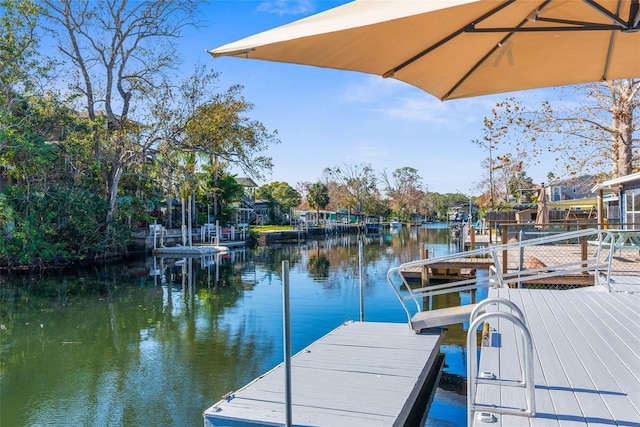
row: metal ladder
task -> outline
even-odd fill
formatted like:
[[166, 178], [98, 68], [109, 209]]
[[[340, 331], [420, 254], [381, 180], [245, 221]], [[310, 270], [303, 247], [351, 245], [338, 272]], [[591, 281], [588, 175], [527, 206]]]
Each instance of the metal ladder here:
[[[468, 358], [467, 365], [468, 426], [473, 426], [475, 412], [480, 410], [478, 420], [486, 422], [496, 422], [493, 413], [529, 416], [535, 416], [535, 410], [533, 356], [533, 346], [530, 331], [526, 325], [524, 316], [521, 310], [511, 301], [503, 298], [491, 298], [478, 303], [472, 312], [470, 318], [470, 324], [467, 335]], [[520, 352], [522, 369], [520, 381], [496, 378], [495, 374], [491, 372], [483, 372], [478, 376], [477, 344], [476, 333], [480, 324], [492, 318], [501, 318], [511, 322], [522, 332], [524, 352]], [[495, 386], [505, 386], [525, 388], [526, 408], [518, 408], [491, 406], [476, 404], [477, 384], [485, 384]], [[486, 305], [502, 304], [508, 306], [512, 312], [500, 311], [484, 312]]]

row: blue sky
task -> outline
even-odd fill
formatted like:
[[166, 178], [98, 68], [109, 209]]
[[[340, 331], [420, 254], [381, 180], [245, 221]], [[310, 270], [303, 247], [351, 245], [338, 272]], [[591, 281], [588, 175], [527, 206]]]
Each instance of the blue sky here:
[[[299, 181], [316, 182], [324, 169], [348, 163], [368, 163], [378, 172], [388, 171], [407, 166], [416, 168], [429, 190], [441, 193], [458, 192], [478, 194], [475, 188], [484, 174], [480, 163], [488, 155], [471, 142], [483, 136], [483, 119], [497, 102], [509, 96], [525, 97], [540, 96], [540, 90], [443, 102], [421, 90], [399, 81], [353, 72], [317, 68], [308, 66], [224, 57], [214, 59], [205, 51], [339, 5], [348, 1], [310, 0], [267, 1], [251, 0], [210, 1], [202, 10], [201, 28], [187, 31], [183, 46], [185, 67], [195, 62], [204, 63], [220, 73], [220, 88], [236, 84], [244, 86], [243, 94], [255, 107], [251, 114], [252, 118], [260, 121], [270, 130], [277, 130], [281, 143], [272, 147], [267, 154], [275, 161], [273, 171], [261, 184], [274, 181], [284, 181], [295, 187]], [[552, 167], [547, 163], [544, 167], [528, 168], [527, 173], [537, 183], [543, 182]]]

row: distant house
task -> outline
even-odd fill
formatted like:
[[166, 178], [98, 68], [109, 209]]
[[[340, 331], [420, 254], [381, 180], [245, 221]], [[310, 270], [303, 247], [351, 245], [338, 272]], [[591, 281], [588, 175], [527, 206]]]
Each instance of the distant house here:
[[246, 225], [260, 223], [259, 217], [262, 215], [258, 213], [256, 207], [256, 198], [255, 196], [258, 185], [251, 178], [243, 177], [236, 177], [236, 182], [242, 186], [244, 190], [244, 194], [241, 200], [236, 207], [236, 224], [241, 225]]
[[635, 173], [629, 175], [601, 182], [592, 187], [591, 192], [597, 194], [598, 202], [598, 218], [600, 223], [608, 222], [610, 224], [620, 224], [620, 228], [627, 229], [640, 230], [640, 173]]
[[591, 191], [590, 191], [595, 179], [593, 175], [585, 175], [583, 176], [577, 177], [565, 180], [557, 180], [550, 183], [545, 187], [546, 193], [547, 191], [548, 200], [552, 201], [561, 201], [587, 198], [591, 196]]

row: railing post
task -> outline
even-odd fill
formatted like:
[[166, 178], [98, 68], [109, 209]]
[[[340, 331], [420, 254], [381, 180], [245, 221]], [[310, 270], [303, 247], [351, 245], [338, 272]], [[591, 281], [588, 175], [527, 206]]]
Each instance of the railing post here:
[[157, 249], [157, 221], [154, 221], [153, 228], [153, 248], [154, 250]]
[[360, 322], [364, 322], [364, 306], [363, 285], [363, 264], [364, 260], [363, 259], [364, 255], [363, 246], [363, 242], [362, 238], [358, 238], [358, 269], [359, 283], [360, 315]]
[[[508, 251], [503, 249], [502, 254], [502, 270], [505, 275], [508, 271]], [[502, 227], [502, 244], [505, 245], [508, 243], [508, 224], [503, 224]]]
[[[586, 261], [588, 256], [587, 239], [586, 235], [581, 238], [581, 259], [582, 261]], [[581, 230], [585, 230], [588, 226], [585, 224], [581, 224], [580, 227]], [[587, 266], [583, 264], [583, 268]]]
[[493, 244], [492, 237], [495, 224], [495, 222], [490, 220], [489, 223], [489, 245]]
[[290, 322], [289, 286], [289, 260], [282, 261], [283, 287], [282, 298], [283, 296], [283, 336], [285, 380], [284, 388], [285, 396], [285, 426], [290, 427], [292, 426], [291, 374], [291, 345]]

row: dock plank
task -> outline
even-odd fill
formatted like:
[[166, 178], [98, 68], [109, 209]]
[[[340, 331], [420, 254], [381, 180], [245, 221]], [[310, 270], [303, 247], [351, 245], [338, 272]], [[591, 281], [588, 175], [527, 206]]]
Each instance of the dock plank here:
[[[565, 311], [568, 307], [563, 306], [554, 298], [546, 298], [545, 300], [550, 309], [551, 317], [546, 321], [551, 322], [547, 332], [557, 353], [559, 362], [563, 367], [569, 379], [569, 385], [565, 390], [574, 394], [580, 405], [581, 411], [585, 418], [601, 417], [605, 419], [609, 419], [613, 416], [601, 396], [594, 392], [597, 388], [588, 371], [602, 368], [602, 362], [593, 357], [589, 348], [584, 342], [584, 338], [573, 322], [573, 317], [576, 313], [572, 311]], [[552, 381], [547, 387], [558, 387]], [[535, 296], [544, 298], [545, 292]], [[535, 325], [531, 325], [535, 332]]]
[[[403, 425], [438, 354], [443, 332], [439, 329], [416, 334], [403, 323], [352, 322], [344, 324], [293, 357], [291, 382], [293, 423], [297, 425], [329, 426], [336, 425], [363, 426], [380, 426]], [[220, 401], [204, 412], [205, 427], [232, 426], [281, 425], [284, 421], [284, 366], [280, 365], [233, 393], [231, 399]]]
[[[520, 381], [524, 367], [522, 363], [523, 346], [520, 332], [513, 328], [511, 322], [505, 319], [498, 319], [498, 331], [500, 331], [500, 343], [501, 347], [508, 348], [512, 350], [509, 354], [510, 361], [507, 363], [502, 363], [500, 367], [499, 377], [503, 379], [514, 381]], [[525, 388], [508, 386], [502, 385], [501, 387], [501, 394], [502, 406], [509, 408], [526, 408]], [[503, 426], [523, 427], [528, 425], [527, 418], [520, 416], [513, 416], [509, 418], [509, 422], [505, 423], [505, 417], [503, 417]], [[505, 357], [504, 354], [500, 357]]]
[[[536, 416], [532, 418], [502, 414], [498, 419], [502, 426], [525, 424], [533, 427], [591, 425], [640, 425], [640, 355], [638, 314], [640, 310], [640, 295], [614, 292], [610, 293], [579, 289], [563, 291], [518, 289], [491, 290], [490, 296], [499, 296], [513, 300], [524, 312], [534, 341], [534, 365], [536, 388]], [[502, 322], [497, 326], [502, 329], [502, 346], [500, 351], [481, 349], [481, 368], [499, 366], [500, 374], [514, 373], [518, 365], [511, 360], [520, 350], [519, 338], [512, 328]], [[512, 406], [520, 397], [507, 397], [506, 390], [502, 390], [501, 395], [481, 396], [497, 405]], [[484, 425], [476, 421], [475, 425]]]
[[[638, 331], [640, 317], [636, 314], [629, 317], [622, 315], [613, 306], [606, 304], [601, 300], [599, 302], [590, 297], [578, 294], [568, 302], [575, 305], [582, 303], [579, 307], [587, 306], [587, 310], [581, 310], [579, 320], [584, 325], [588, 325], [589, 329], [585, 332], [589, 341], [606, 340], [610, 350], [616, 351], [613, 357], [617, 358], [629, 368], [629, 373], [640, 381], [640, 371], [634, 366], [640, 358], [640, 338]], [[611, 297], [609, 302], [621, 301], [629, 297], [620, 293]], [[595, 350], [600, 351], [601, 346], [594, 346]], [[602, 358], [610, 361], [609, 356]]]
[[[529, 293], [511, 293], [520, 297], [520, 307], [527, 307], [525, 313], [527, 324], [538, 324], [544, 329], [544, 333], [537, 333], [534, 339], [534, 371], [536, 382], [536, 404], [538, 416], [534, 425], [545, 425], [538, 420], [555, 419], [560, 427], [568, 427], [585, 424], [578, 419], [583, 416], [580, 405], [574, 394], [567, 392], [571, 387], [570, 380], [555, 349], [551, 336], [555, 328], [553, 324], [544, 322], [544, 319], [553, 319], [553, 313], [545, 301], [534, 297]], [[539, 399], [546, 390], [552, 403], [539, 407]]]
[[[536, 410], [540, 413], [550, 414], [554, 413], [553, 392], [548, 388], [536, 387], [534, 391], [535, 403]], [[506, 335], [508, 338], [503, 345], [508, 346], [517, 345], [519, 357], [524, 351], [522, 334], [513, 327], [508, 327]], [[570, 425], [559, 421], [556, 417], [539, 417], [536, 427], [551, 427], [566, 426]], [[537, 321], [539, 314], [535, 305], [532, 305], [529, 312], [523, 311], [527, 325], [530, 321]], [[525, 297], [530, 294], [514, 293], [511, 297], [513, 302], [522, 307], [528, 304]], [[534, 378], [546, 375], [538, 358], [534, 358], [533, 362], [534, 372]], [[511, 425], [511, 422], [517, 421], [518, 425], [529, 426], [528, 418], [524, 417], [512, 417], [516, 419], [505, 425]], [[526, 404], [524, 390], [520, 393], [521, 399], [517, 402], [511, 404], [524, 408]], [[533, 345], [534, 354], [539, 351], [538, 345], [534, 340]], [[519, 365], [519, 375], [523, 371], [524, 367]], [[544, 342], [539, 345], [544, 348]]]
[[[627, 328], [621, 328], [608, 310], [603, 310], [601, 305], [593, 304], [586, 304], [592, 311], [581, 310], [575, 317], [576, 324], [581, 325], [585, 343], [591, 347], [593, 359], [597, 358], [602, 364], [602, 369], [590, 369], [589, 373], [602, 395], [603, 399], [614, 415], [617, 420], [626, 414], [633, 413], [640, 415], [640, 369], [639, 358], [636, 350], [640, 342]], [[566, 304], [578, 304], [562, 294], [555, 297], [563, 297], [561, 303]], [[607, 346], [597, 345], [596, 343], [607, 342]], [[632, 390], [632, 394], [625, 392], [625, 390]], [[636, 342], [629, 346], [631, 340]], [[582, 363], [586, 364], [590, 361], [586, 360]], [[586, 349], [587, 355], [591, 355]], [[580, 304], [580, 308], [585, 306]]]
[[622, 294], [618, 294], [619, 298], [598, 299], [597, 294], [584, 292], [576, 295], [576, 297], [582, 299], [585, 304], [593, 303], [597, 300], [606, 309], [608, 313], [615, 313], [614, 318], [619, 325], [625, 329], [632, 330], [632, 325], [636, 325], [640, 324], [640, 313], [636, 311], [632, 304], [628, 304], [628, 298]]
[[[574, 295], [559, 293], [546, 295], [550, 305], [553, 298], [556, 302], [557, 307], [562, 306], [567, 312], [566, 320], [573, 323], [566, 325], [571, 333], [567, 333], [575, 352], [574, 365], [580, 364], [584, 367], [586, 378], [574, 379], [574, 391], [580, 396], [585, 395], [591, 406], [594, 401], [593, 396], [597, 396], [605, 406], [607, 411], [599, 416], [606, 419], [609, 412], [611, 419], [621, 420], [633, 412], [640, 415], [628, 399], [625, 384], [631, 386], [625, 379], [631, 372], [624, 372], [624, 365], [619, 357], [628, 354], [628, 348], [621, 347], [613, 329], [600, 320], [605, 314], [599, 305], [588, 305], [578, 304]], [[598, 324], [605, 326], [598, 331]], [[591, 410], [591, 407], [587, 409], [583, 407], [583, 411]], [[589, 309], [593, 310], [586, 316]], [[600, 344], [606, 342], [606, 347]]]

